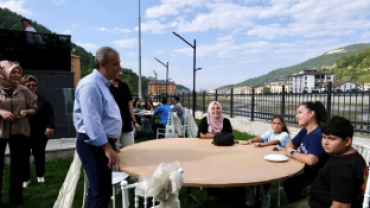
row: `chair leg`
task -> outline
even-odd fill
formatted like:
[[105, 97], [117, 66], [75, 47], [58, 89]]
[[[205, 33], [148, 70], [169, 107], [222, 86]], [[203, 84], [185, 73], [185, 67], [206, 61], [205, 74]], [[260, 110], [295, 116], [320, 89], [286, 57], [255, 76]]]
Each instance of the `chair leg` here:
[[87, 205], [88, 187], [88, 181], [87, 176], [84, 170], [84, 186], [83, 201], [82, 208], [85, 208]]
[[158, 139], [159, 135], [159, 129], [157, 127], [156, 132], [156, 139]]
[[277, 202], [277, 207], [280, 207], [280, 182], [278, 182], [280, 181], [276, 182], [276, 190], [277, 200], [276, 198]]
[[113, 208], [117, 207], [115, 206], [116, 204], [116, 199], [115, 201], [116, 194], [115, 185], [112, 185], [113, 189], [112, 191], [113, 195], [112, 198], [113, 204]]

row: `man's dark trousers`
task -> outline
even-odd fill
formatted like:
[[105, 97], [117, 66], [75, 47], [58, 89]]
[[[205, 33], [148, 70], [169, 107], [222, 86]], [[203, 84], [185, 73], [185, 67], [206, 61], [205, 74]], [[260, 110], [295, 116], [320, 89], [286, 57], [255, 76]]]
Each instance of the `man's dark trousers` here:
[[[108, 168], [109, 159], [105, 155], [104, 150], [100, 147], [95, 146], [87, 144], [84, 140], [89, 140], [89, 137], [85, 134], [78, 134], [76, 145], [77, 152], [82, 162], [82, 164], [88, 178], [89, 183], [88, 198], [87, 202], [88, 208], [104, 208], [108, 207], [108, 206], [112, 192], [111, 184], [112, 174], [111, 169]], [[114, 143], [109, 142], [114, 150]]]

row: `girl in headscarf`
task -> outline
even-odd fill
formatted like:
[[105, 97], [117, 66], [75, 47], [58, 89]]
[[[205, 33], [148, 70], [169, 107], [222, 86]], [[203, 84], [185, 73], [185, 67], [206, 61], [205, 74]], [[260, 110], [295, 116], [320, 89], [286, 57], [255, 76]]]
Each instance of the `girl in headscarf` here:
[[229, 119], [223, 117], [222, 111], [222, 107], [220, 103], [216, 101], [213, 101], [209, 104], [208, 109], [207, 116], [203, 118], [200, 125], [199, 124], [198, 134], [198, 138], [205, 139], [211, 139], [213, 138], [215, 134], [219, 133], [224, 132], [232, 133], [232, 129], [231, 124]]
[[0, 140], [0, 199], [3, 174], [4, 160], [5, 150], [8, 143], [9, 145], [11, 161], [10, 168], [11, 169], [10, 178], [9, 202], [13, 205], [18, 205], [22, 203], [22, 184], [24, 176], [24, 167], [27, 166], [30, 149], [29, 139], [30, 133], [30, 125], [27, 117], [37, 113], [37, 96], [24, 86], [18, 83], [22, 73], [22, 69], [19, 65], [9, 61], [1, 61], [0, 64]]

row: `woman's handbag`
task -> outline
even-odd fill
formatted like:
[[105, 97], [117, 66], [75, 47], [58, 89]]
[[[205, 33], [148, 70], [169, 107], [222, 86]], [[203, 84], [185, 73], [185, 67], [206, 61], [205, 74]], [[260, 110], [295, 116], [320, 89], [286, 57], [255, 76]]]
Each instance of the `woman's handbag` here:
[[212, 143], [218, 146], [232, 146], [235, 142], [234, 140], [235, 138], [232, 133], [224, 132], [220, 132], [222, 133], [215, 134]]

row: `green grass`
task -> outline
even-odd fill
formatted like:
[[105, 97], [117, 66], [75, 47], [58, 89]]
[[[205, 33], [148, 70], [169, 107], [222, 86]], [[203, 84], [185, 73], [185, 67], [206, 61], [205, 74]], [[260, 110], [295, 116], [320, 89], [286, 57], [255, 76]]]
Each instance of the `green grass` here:
[[[56, 200], [73, 158], [63, 158], [48, 162], [46, 164], [45, 184], [38, 184], [35, 175], [35, 169], [34, 165], [31, 166], [32, 170], [32, 181], [30, 186], [23, 191], [23, 199], [24, 203], [19, 208], [23, 207], [32, 208], [51, 208]], [[234, 189], [223, 189], [224, 197], [221, 201], [214, 201], [209, 198], [205, 189], [193, 188], [192, 194], [207, 207], [218, 208], [230, 208], [243, 207], [245, 197], [248, 192], [248, 188]], [[81, 176], [78, 182], [73, 207], [78, 208], [82, 207], [83, 191], [83, 175], [81, 172]], [[10, 166], [5, 166], [4, 170], [2, 202], [7, 202], [8, 200]], [[181, 206], [187, 208], [198, 208], [197, 204], [188, 200], [187, 194], [188, 188], [182, 188], [180, 192], [180, 198]], [[236, 138], [242, 140], [247, 140], [254, 137], [234, 130], [233, 133]], [[144, 133], [140, 133], [140, 138], [136, 142], [140, 142], [150, 140], [156, 137], [153, 135], [148, 135]], [[276, 206], [276, 199], [275, 186], [273, 185], [270, 190], [272, 207]], [[281, 200], [282, 204], [287, 203], [287, 200], [284, 191], [281, 191]], [[122, 207], [121, 198], [120, 194], [116, 196], [117, 202], [117, 207]], [[130, 192], [131, 206], [133, 208], [133, 191]], [[11, 207], [9, 203], [0, 204], [0, 207]], [[201, 120], [195, 120], [199, 124]], [[146, 132], [144, 128], [141, 132]]]

